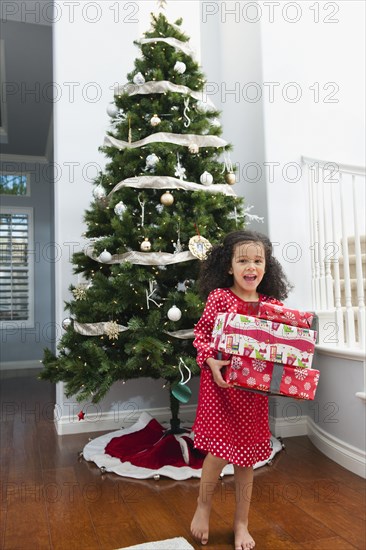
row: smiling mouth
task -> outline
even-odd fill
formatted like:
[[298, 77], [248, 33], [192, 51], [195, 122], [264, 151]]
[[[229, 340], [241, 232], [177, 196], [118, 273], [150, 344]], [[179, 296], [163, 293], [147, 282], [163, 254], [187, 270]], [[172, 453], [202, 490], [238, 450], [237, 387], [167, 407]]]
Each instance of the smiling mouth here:
[[255, 275], [245, 275], [244, 278], [245, 281], [252, 282], [256, 280], [257, 276]]

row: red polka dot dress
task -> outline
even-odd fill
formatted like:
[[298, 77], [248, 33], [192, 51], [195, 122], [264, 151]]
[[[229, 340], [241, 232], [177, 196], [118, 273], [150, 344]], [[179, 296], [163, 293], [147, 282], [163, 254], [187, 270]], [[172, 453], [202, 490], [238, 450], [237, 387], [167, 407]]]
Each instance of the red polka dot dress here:
[[[197, 362], [201, 369], [200, 389], [196, 419], [193, 427], [194, 435], [194, 445], [199, 449], [209, 452], [215, 456], [222, 458], [235, 465], [249, 467], [260, 461], [267, 459], [271, 453], [270, 441], [268, 397], [239, 389], [231, 388], [221, 388], [215, 383], [210, 369], [206, 362], [209, 357], [217, 357], [217, 352], [210, 347], [212, 332], [216, 315], [220, 313], [229, 313], [250, 314], [250, 303], [242, 300], [229, 289], [215, 289], [208, 297], [205, 309], [200, 320], [195, 327], [195, 339], [193, 345], [198, 349]], [[259, 300], [279, 304], [277, 300], [260, 295]]]

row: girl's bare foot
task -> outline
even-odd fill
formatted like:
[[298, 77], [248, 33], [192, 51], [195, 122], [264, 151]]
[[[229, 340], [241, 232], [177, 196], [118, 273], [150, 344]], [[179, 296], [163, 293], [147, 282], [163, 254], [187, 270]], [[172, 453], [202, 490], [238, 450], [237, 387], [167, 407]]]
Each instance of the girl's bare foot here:
[[207, 544], [208, 540], [209, 532], [209, 523], [210, 509], [206, 506], [198, 503], [196, 511], [192, 520], [191, 527], [191, 532], [193, 537], [199, 542], [203, 545]]
[[235, 550], [249, 550], [255, 548], [255, 542], [251, 536], [248, 531], [247, 525], [244, 523], [237, 523], [234, 528], [235, 538]]

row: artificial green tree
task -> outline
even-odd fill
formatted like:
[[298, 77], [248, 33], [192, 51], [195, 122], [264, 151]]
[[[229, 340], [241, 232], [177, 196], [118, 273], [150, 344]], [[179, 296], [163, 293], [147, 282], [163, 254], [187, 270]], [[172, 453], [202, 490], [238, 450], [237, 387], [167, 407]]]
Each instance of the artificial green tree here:
[[193, 345], [193, 329], [203, 310], [204, 302], [198, 291], [196, 282], [207, 247], [218, 242], [227, 233], [244, 225], [243, 199], [237, 197], [232, 186], [235, 178], [229, 160], [230, 145], [219, 137], [222, 131], [218, 118], [220, 113], [204, 93], [205, 78], [190, 48], [187, 36], [180, 30], [181, 20], [171, 25], [162, 13], [152, 16], [152, 27], [137, 44], [143, 54], [135, 60], [135, 68], [127, 77], [128, 83], [115, 89], [114, 104], [109, 107], [113, 130], [109, 131], [102, 149], [108, 158], [105, 169], [94, 181], [93, 201], [85, 214], [87, 229], [85, 235], [90, 241], [89, 247], [73, 255], [74, 273], [82, 275], [83, 283], [70, 287], [74, 298], [65, 305], [71, 314], [63, 323], [65, 332], [58, 345], [58, 356], [46, 349], [41, 379], [66, 382], [66, 396], [76, 395], [78, 400], [100, 401], [116, 381], [144, 377], [164, 380], [170, 394], [173, 432], [179, 428], [179, 402], [172, 392], [181, 379], [179, 365], [187, 366], [194, 375], [198, 373]]

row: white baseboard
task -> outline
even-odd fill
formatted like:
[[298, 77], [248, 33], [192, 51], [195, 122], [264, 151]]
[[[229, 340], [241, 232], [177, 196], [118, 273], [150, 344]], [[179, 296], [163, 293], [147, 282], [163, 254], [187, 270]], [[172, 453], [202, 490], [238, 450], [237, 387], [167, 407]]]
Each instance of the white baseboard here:
[[293, 437], [298, 436], [307, 435], [308, 431], [307, 426], [307, 416], [295, 416], [291, 417], [270, 417], [270, 425], [271, 433], [276, 437]]
[[[59, 435], [66, 435], [93, 432], [102, 431], [110, 431], [117, 430], [128, 427], [135, 423], [143, 412], [148, 413], [160, 423], [169, 427], [169, 421], [171, 417], [171, 413], [169, 407], [149, 409], [132, 409], [125, 411], [111, 412], [101, 412], [97, 414], [86, 414], [84, 420], [79, 420], [77, 415], [67, 415], [60, 416], [57, 405], [54, 410], [54, 417], [56, 430]], [[195, 417], [196, 409], [196, 405], [181, 405], [179, 415], [182, 424], [188, 427], [192, 426]]]
[[39, 360], [29, 360], [27, 361], [18, 361], [4, 362], [0, 362], [0, 371], [6, 371], [34, 369], [38, 369], [42, 368], [42, 362]]
[[355, 447], [326, 432], [317, 425], [311, 418], [307, 417], [308, 436], [313, 443], [322, 453], [348, 470], [366, 479], [366, 452], [363, 450]]

